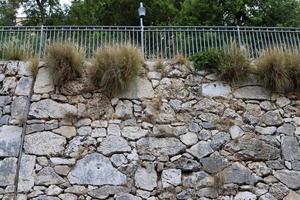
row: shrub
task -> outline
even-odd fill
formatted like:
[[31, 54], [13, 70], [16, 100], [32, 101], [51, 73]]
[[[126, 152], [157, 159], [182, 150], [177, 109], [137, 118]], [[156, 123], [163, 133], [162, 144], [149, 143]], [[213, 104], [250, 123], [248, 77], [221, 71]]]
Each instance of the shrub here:
[[180, 54], [177, 54], [175, 58], [175, 64], [186, 65], [187, 65], [188, 60], [187, 59], [184, 55]]
[[33, 77], [36, 77], [38, 73], [39, 67], [38, 69], [39, 63], [39, 58], [36, 56], [32, 57], [29, 61], [30, 65], [30, 69]]
[[225, 81], [232, 82], [236, 82], [241, 80], [247, 76], [250, 71], [250, 57], [247, 51], [238, 47], [235, 42], [230, 45], [229, 51], [226, 53], [222, 63], [218, 66], [218, 69], [220, 73], [220, 78]]
[[209, 49], [209, 50], [202, 52], [197, 53], [193, 55], [191, 59], [194, 63], [194, 66], [196, 70], [200, 70], [204, 69], [213, 70], [218, 69], [218, 68], [222, 63], [224, 59], [225, 56], [224, 51], [217, 49]]
[[289, 61], [290, 58], [285, 51], [277, 49], [269, 49], [264, 52], [257, 62], [257, 66], [258, 74], [261, 80], [265, 87], [269, 88], [270, 90], [282, 92], [282, 91], [286, 91], [291, 88], [291, 81], [289, 75], [287, 64], [292, 62]]
[[22, 47], [18, 41], [12, 41], [10, 42], [4, 43], [1, 47], [2, 55], [3, 53], [3, 58], [9, 60], [25, 60], [31, 56], [32, 54], [32, 52], [30, 48], [26, 48]]
[[286, 54], [288, 65], [287, 63], [288, 75], [292, 84], [291, 89], [298, 91], [300, 91], [300, 53], [296, 51], [288, 51], [288, 53]]
[[99, 50], [96, 54], [94, 59], [92, 63], [94, 70], [93, 69], [92, 81], [96, 87], [100, 87], [103, 92], [109, 95], [112, 95], [122, 91], [127, 87], [131, 80], [135, 78], [138, 74], [139, 70], [142, 65], [143, 61], [142, 55], [139, 49], [136, 47], [128, 45], [123, 46], [109, 47]]
[[70, 43], [55, 43], [48, 47], [46, 51], [46, 65], [49, 66], [52, 74], [53, 81], [56, 86], [61, 86], [65, 83], [69, 81], [73, 80], [81, 76], [83, 70], [84, 56], [84, 49], [80, 48], [74, 44]]

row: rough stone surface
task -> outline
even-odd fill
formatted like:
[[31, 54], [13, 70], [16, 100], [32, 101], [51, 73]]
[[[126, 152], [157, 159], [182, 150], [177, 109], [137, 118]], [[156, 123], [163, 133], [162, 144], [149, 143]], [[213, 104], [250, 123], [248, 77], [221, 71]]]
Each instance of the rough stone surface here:
[[238, 89], [233, 93], [236, 98], [245, 99], [263, 100], [267, 100], [270, 99], [270, 93], [265, 89], [261, 87], [255, 86], [248, 86], [246, 87], [240, 88]]
[[19, 151], [21, 139], [22, 128], [15, 126], [5, 126], [7, 125], [0, 127], [0, 157], [4, 157], [17, 156]]
[[14, 183], [15, 178], [16, 174], [17, 164], [17, 159], [15, 158], [5, 158], [2, 160], [0, 160], [0, 186], [4, 186], [13, 185]]
[[69, 104], [64, 104], [58, 103], [54, 101], [49, 99], [45, 99], [38, 102], [35, 102], [31, 104], [29, 115], [30, 115], [37, 118], [50, 118], [48, 117], [55, 118], [63, 118], [69, 115], [77, 115], [77, 111], [76, 107]]
[[281, 116], [279, 112], [275, 111], [270, 111], [268, 112], [263, 115], [262, 115], [261, 119], [263, 123], [269, 126], [276, 126], [280, 125], [284, 122], [282, 117]]
[[31, 88], [33, 81], [34, 80], [30, 77], [22, 77], [19, 81], [16, 88], [15, 93], [17, 95], [23, 95], [28, 96], [30, 93]]
[[298, 171], [283, 170], [279, 170], [274, 173], [274, 175], [279, 181], [283, 183], [288, 187], [291, 189], [300, 189], [300, 172]]
[[29, 155], [23, 154], [21, 159], [21, 163], [20, 167], [18, 185], [18, 192], [27, 192], [31, 190], [34, 185], [34, 174], [35, 176], [34, 169], [36, 161], [36, 156]]
[[212, 82], [214, 83], [202, 84], [202, 94], [203, 96], [216, 97], [226, 97], [230, 94], [231, 90], [230, 86], [227, 85], [221, 82]]
[[289, 136], [285, 136], [283, 139], [281, 147], [282, 151], [283, 158], [288, 161], [299, 160], [300, 160], [300, 148], [299, 143], [296, 137]]
[[110, 155], [114, 153], [118, 153], [129, 152], [131, 151], [131, 149], [127, 142], [124, 138], [118, 136], [112, 135], [108, 135], [101, 143], [98, 149], [98, 151], [104, 154], [105, 155]]
[[141, 127], [135, 126], [127, 126], [129, 127], [124, 127], [122, 130], [122, 136], [131, 140], [136, 140], [145, 136], [146, 136], [148, 131], [140, 128]]
[[188, 152], [197, 158], [200, 159], [212, 153], [213, 153], [213, 149], [211, 148], [210, 143], [204, 141], [200, 141], [189, 149], [187, 149], [187, 153]]
[[37, 93], [47, 93], [53, 91], [54, 91], [54, 87], [53, 82], [51, 76], [50, 69], [45, 67], [43, 67], [39, 69], [34, 86], [34, 92]]
[[130, 99], [147, 98], [151, 98], [154, 96], [154, 92], [151, 84], [147, 79], [141, 78], [137, 78], [137, 79], [133, 81], [124, 93], [119, 95], [120, 98]]
[[103, 156], [103, 155], [96, 153], [92, 153], [94, 154], [90, 154], [79, 160], [75, 166], [68, 175], [68, 180], [69, 180], [71, 184], [79, 184], [104, 185], [122, 185], [126, 183], [126, 175], [125, 175], [120, 172], [115, 168], [112, 165], [108, 158]]
[[57, 174], [55, 172], [53, 168], [50, 167], [46, 167], [44, 168], [36, 174], [35, 181], [34, 179], [35, 184], [40, 185], [48, 186], [50, 185], [61, 184], [65, 182], [65, 180]]
[[168, 170], [163, 170], [162, 173], [162, 185], [163, 187], [176, 186], [181, 184], [181, 170], [175, 169], [166, 169]]
[[135, 183], [136, 187], [146, 190], [151, 191], [157, 186], [157, 176], [156, 172], [153, 168], [149, 167], [150, 168], [138, 168], [136, 172], [134, 177], [135, 179]]
[[24, 144], [24, 148], [25, 152], [29, 154], [42, 155], [56, 155], [61, 154], [64, 149], [64, 145], [66, 144], [66, 140], [65, 137], [55, 134], [51, 132], [45, 131], [46, 132], [41, 132], [28, 135], [25, 136]]

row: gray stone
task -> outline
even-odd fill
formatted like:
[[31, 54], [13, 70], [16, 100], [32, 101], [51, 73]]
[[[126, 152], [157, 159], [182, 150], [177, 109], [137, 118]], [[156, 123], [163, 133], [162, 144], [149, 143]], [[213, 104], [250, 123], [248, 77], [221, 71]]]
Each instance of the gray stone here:
[[193, 173], [188, 176], [184, 176], [182, 182], [183, 187], [186, 188], [195, 188], [197, 189], [202, 188], [209, 185], [212, 181], [212, 177], [207, 174], [206, 172], [202, 171], [198, 171]]
[[177, 136], [177, 133], [174, 127], [168, 124], [158, 124], [160, 125], [155, 125], [153, 128], [153, 135], [157, 137], [160, 137]]
[[55, 172], [53, 168], [49, 167], [46, 167], [44, 168], [36, 174], [35, 181], [34, 179], [35, 185], [42, 185], [46, 186], [58, 184], [61, 184], [65, 182], [65, 180], [57, 174]]
[[28, 135], [25, 136], [24, 148], [25, 152], [29, 154], [42, 155], [57, 155], [62, 153], [64, 149], [64, 145], [66, 144], [66, 140], [65, 137], [58, 135], [48, 131], [44, 131], [46, 132], [40, 132]]
[[26, 128], [26, 134], [37, 132], [43, 131], [45, 129], [45, 125], [43, 124], [29, 124], [31, 125], [27, 125]]
[[271, 135], [275, 133], [277, 129], [277, 128], [273, 126], [269, 127], [264, 127], [256, 126], [255, 129], [256, 132], [261, 134], [264, 135]]
[[104, 137], [108, 134], [106, 134], [106, 129], [104, 128], [95, 128], [92, 130], [91, 137], [97, 138], [100, 137]]
[[54, 91], [54, 89], [53, 80], [51, 76], [50, 69], [46, 67], [43, 67], [39, 69], [35, 82], [34, 87], [34, 92], [37, 93], [47, 93], [53, 91]]
[[229, 134], [225, 132], [218, 132], [218, 133], [212, 136], [211, 146], [214, 150], [218, 150], [219, 149], [231, 139]]
[[22, 62], [20, 61], [18, 65], [18, 73], [19, 75], [28, 76], [32, 76], [31, 66], [30, 62]]
[[229, 184], [233, 183], [243, 185], [241, 184], [253, 185], [259, 180], [250, 170], [241, 164], [237, 162], [226, 168], [221, 172], [224, 177], [224, 183]]
[[290, 104], [291, 102], [288, 98], [284, 97], [280, 97], [276, 99], [276, 105], [282, 108]]
[[189, 149], [186, 150], [186, 151], [194, 156], [199, 159], [200, 159], [214, 152], [210, 145], [210, 143], [204, 141], [200, 141]]
[[133, 114], [133, 103], [132, 105], [131, 101], [125, 100], [123, 101], [119, 101], [115, 109], [115, 114], [117, 118], [130, 118]]
[[134, 177], [135, 181], [135, 186], [142, 189], [146, 190], [151, 191], [157, 186], [157, 175], [155, 169], [151, 167], [145, 168], [140, 168], [142, 167], [138, 168], [136, 172], [135, 173]]
[[54, 157], [51, 157], [50, 160], [52, 164], [57, 165], [71, 165], [75, 164], [75, 159], [73, 158], [69, 159], [65, 158]]
[[127, 161], [126, 157], [122, 154], [115, 154], [111, 156], [111, 162], [117, 167], [121, 166], [122, 164], [126, 164], [127, 162]]
[[0, 157], [5, 157], [16, 156], [18, 155], [21, 141], [22, 128], [14, 126], [9, 126], [3, 125], [5, 126], [0, 127]]
[[177, 169], [181, 169], [184, 172], [196, 171], [199, 170], [201, 165], [196, 161], [195, 160], [184, 157], [180, 157], [180, 158], [176, 160], [173, 162], [174, 164]]
[[48, 117], [55, 118], [63, 118], [69, 115], [77, 115], [77, 109], [75, 106], [68, 104], [64, 104], [58, 103], [54, 101], [49, 99], [45, 99], [38, 102], [35, 102], [31, 104], [29, 115], [34, 117], [37, 118], [50, 118]]
[[260, 197], [258, 200], [276, 200], [276, 199], [272, 194], [268, 193], [265, 194], [261, 196]]
[[277, 133], [281, 134], [290, 135], [292, 136], [294, 133], [296, 129], [292, 124], [284, 123], [286, 124], [284, 124], [277, 129]]
[[24, 95], [29, 96], [30, 93], [33, 80], [31, 77], [22, 77], [18, 82], [15, 92], [16, 95]]
[[139, 197], [133, 196], [135, 195], [127, 194], [120, 194], [116, 196], [115, 200], [141, 200], [141, 198]]
[[64, 190], [59, 187], [55, 185], [50, 185], [46, 190], [46, 194], [49, 195], [53, 195], [51, 196], [58, 195]]
[[130, 99], [149, 98], [153, 98], [154, 96], [154, 91], [151, 84], [147, 79], [142, 78], [138, 78], [134, 80], [133, 80], [128, 87], [123, 93], [118, 96], [120, 98]]
[[208, 98], [203, 98], [205, 99], [202, 99], [196, 104], [192, 107], [194, 108], [198, 111], [209, 112], [217, 114], [221, 114], [224, 110], [224, 105], [220, 103]]
[[148, 131], [140, 128], [141, 127], [135, 126], [127, 126], [129, 127], [124, 127], [122, 130], [122, 136], [128, 139], [132, 140], [136, 140], [147, 135]]
[[167, 138], [158, 138], [150, 137], [146, 137], [138, 140], [136, 144], [137, 146], [138, 152], [141, 154], [152, 154], [156, 156], [167, 155], [173, 156], [181, 152], [186, 148], [184, 144], [183, 144], [176, 138], [171, 138], [173, 137]]
[[179, 112], [181, 108], [182, 101], [177, 99], [173, 99], [169, 101], [169, 104], [171, 107], [175, 112]]
[[0, 82], [2, 82], [4, 80], [5, 76], [4, 74], [0, 74]]
[[216, 97], [226, 97], [230, 94], [231, 90], [230, 86], [221, 82], [213, 82], [211, 83], [206, 83], [202, 84], [202, 94], [203, 96]]
[[274, 176], [281, 182], [285, 184], [288, 188], [297, 190], [300, 189], [300, 172], [298, 171], [283, 170], [279, 170], [275, 172], [274, 171]]
[[272, 183], [272, 188], [271, 186], [269, 190], [270, 194], [271, 194], [277, 199], [282, 199], [289, 193], [289, 189], [284, 185], [281, 183], [274, 183], [273, 185]]
[[90, 185], [121, 185], [126, 184], [127, 177], [116, 169], [112, 165], [108, 158], [98, 153], [92, 153], [77, 161], [75, 166], [67, 176], [71, 184]]
[[280, 150], [274, 146], [273, 146], [253, 137], [253, 135], [247, 135], [247, 137], [240, 138], [240, 139], [236, 141], [232, 141], [225, 146], [225, 149], [229, 151], [230, 152], [234, 152], [235, 157], [242, 160], [247, 161], [249, 160], [254, 161], [274, 160], [280, 157]]
[[238, 192], [236, 196], [235, 195], [234, 200], [255, 200], [257, 199], [256, 195], [250, 192], [244, 191], [246, 192]]
[[229, 163], [228, 163], [227, 159], [222, 156], [221, 157], [218, 153], [217, 155], [211, 155], [210, 157], [202, 158], [200, 159], [201, 165], [202, 163], [203, 170], [209, 173], [214, 174], [222, 170], [226, 167], [227, 167]]
[[9, 96], [0, 96], [0, 107], [3, 107], [9, 104], [10, 102], [11, 104], [11, 97]]
[[86, 194], [88, 190], [85, 186], [81, 186], [76, 185], [69, 187], [66, 189], [65, 188], [65, 192], [70, 193], [77, 194], [79, 195]]
[[2, 94], [6, 94], [13, 93], [15, 89], [16, 85], [16, 77], [6, 77], [3, 81], [2, 87], [0, 89], [0, 93]]
[[299, 200], [300, 198], [300, 194], [293, 191], [288, 192], [290, 193], [282, 200]]
[[22, 155], [20, 167], [18, 183], [18, 192], [29, 192], [32, 188], [34, 185], [34, 174], [35, 176], [34, 169], [36, 161], [36, 156], [35, 156], [23, 154]]
[[263, 100], [268, 100], [270, 99], [270, 95], [269, 91], [268, 91], [262, 87], [256, 86], [246, 86], [248, 87], [243, 87], [236, 90], [233, 94], [236, 98], [245, 99]]
[[269, 126], [276, 126], [281, 125], [284, 121], [279, 112], [277, 111], [268, 111], [268, 112], [262, 115], [261, 117], [261, 121], [265, 124]]
[[300, 160], [300, 148], [299, 143], [296, 137], [290, 136], [285, 136], [282, 141], [282, 143], [281, 147], [283, 159], [290, 161], [299, 160]]
[[61, 135], [69, 139], [75, 136], [76, 136], [76, 131], [75, 127], [71, 126], [62, 126], [57, 129], [54, 129], [53, 132]]
[[129, 152], [131, 151], [131, 147], [130, 147], [125, 139], [119, 136], [112, 135], [108, 135], [101, 143], [97, 150], [105, 155], [110, 155], [116, 153], [120, 153]]
[[33, 198], [33, 200], [60, 200], [60, 198], [51, 196], [44, 195], [40, 195], [40, 196]]
[[161, 78], [161, 73], [153, 71], [149, 72], [148, 73], [148, 77], [149, 79], [153, 79], [160, 80]]
[[119, 125], [117, 124], [109, 124], [107, 130], [108, 135], [114, 135], [119, 136], [121, 135], [121, 131]]
[[231, 136], [232, 139], [235, 139], [240, 137], [244, 135], [244, 131], [238, 126], [234, 125], [235, 126], [231, 126], [229, 129], [229, 132]]
[[81, 127], [78, 129], [77, 130], [78, 135], [82, 136], [86, 136], [91, 135], [92, 129], [92, 128], [88, 126], [84, 126], [82, 127]]
[[167, 169], [162, 171], [161, 180], [162, 178], [162, 184], [163, 188], [169, 187], [172, 186], [177, 186], [181, 184], [181, 170], [175, 169]]
[[13, 185], [15, 180], [17, 165], [17, 158], [5, 158], [2, 160], [0, 160], [0, 186], [4, 186]]
[[199, 197], [203, 197], [206, 198], [204, 197], [215, 199], [218, 197], [218, 193], [216, 189], [211, 187], [205, 187], [207, 188], [202, 188], [198, 190], [197, 189], [197, 194]]
[[62, 193], [64, 194], [60, 194], [58, 197], [61, 199], [66, 200], [77, 200], [78, 198], [76, 195], [67, 193]]
[[99, 199], [107, 199], [109, 196], [114, 195], [118, 195], [124, 193], [129, 193], [130, 191], [130, 189], [122, 186], [111, 186], [107, 185], [99, 188], [94, 189], [88, 192], [88, 194], [92, 197]]
[[24, 120], [24, 116], [27, 102], [28, 98], [24, 96], [21, 96], [17, 97], [13, 100], [11, 110], [11, 117], [19, 122], [22, 122]]
[[185, 134], [180, 136], [180, 140], [186, 145], [188, 146], [196, 144], [198, 142], [198, 138], [197, 134], [192, 132], [189, 132]]

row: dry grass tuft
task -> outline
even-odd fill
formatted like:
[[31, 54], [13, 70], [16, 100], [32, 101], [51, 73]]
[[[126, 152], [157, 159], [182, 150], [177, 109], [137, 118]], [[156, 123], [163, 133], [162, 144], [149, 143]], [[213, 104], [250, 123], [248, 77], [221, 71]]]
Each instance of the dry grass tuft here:
[[218, 68], [220, 72], [220, 76], [221, 80], [227, 81], [230, 82], [237, 82], [243, 79], [247, 76], [250, 71], [250, 57], [248, 52], [244, 49], [239, 48], [235, 42], [233, 42], [230, 46], [228, 53], [225, 54], [224, 60], [223, 62]]
[[49, 66], [51, 70], [54, 84], [57, 86], [61, 86], [67, 82], [73, 80], [80, 77], [82, 73], [83, 69], [84, 57], [84, 49], [80, 48], [74, 44], [70, 43], [57, 43], [53, 44], [47, 48], [46, 61], [47, 66]]
[[175, 58], [175, 64], [186, 65], [188, 64], [188, 60], [185, 56], [181, 54], [177, 54]]
[[1, 50], [3, 54], [3, 58], [7, 59], [8, 60], [25, 60], [27, 59], [33, 54], [31, 49], [22, 47], [19, 42], [15, 41], [11, 41], [11, 42], [4, 43], [1, 47]]
[[217, 191], [221, 190], [225, 183], [225, 178], [223, 172], [219, 172], [218, 174], [214, 175], [213, 186], [213, 188], [217, 190]]
[[265, 87], [269, 88], [270, 90], [275, 91], [281, 92], [286, 91], [290, 89], [292, 84], [289, 75], [288, 67], [287, 67], [289, 63], [293, 63], [291, 61], [291, 57], [287, 55], [287, 53], [282, 50], [273, 48], [274, 49], [267, 49], [259, 59], [258, 58], [257, 65], [257, 71], [260, 78]]
[[33, 77], [35, 78], [37, 76], [39, 68], [39, 58], [36, 56], [32, 57], [29, 61], [30, 65], [30, 69]]
[[97, 52], [93, 61], [93, 73], [91, 78], [93, 84], [97, 87], [101, 88], [102, 91], [108, 95], [111, 96], [118, 93], [127, 88], [131, 80], [135, 78], [138, 74], [141, 67], [143, 63], [143, 58], [140, 50], [136, 47], [129, 45], [124, 46], [108, 47], [101, 49]]
[[287, 65], [288, 74], [292, 85], [291, 88], [292, 90], [296, 91], [300, 91], [300, 52], [296, 51], [289, 51], [286, 55], [288, 64]]

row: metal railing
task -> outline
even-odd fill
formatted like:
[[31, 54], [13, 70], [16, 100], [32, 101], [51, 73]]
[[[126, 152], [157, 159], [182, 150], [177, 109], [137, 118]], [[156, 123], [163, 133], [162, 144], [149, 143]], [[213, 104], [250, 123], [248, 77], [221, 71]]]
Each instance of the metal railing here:
[[31, 48], [33, 52], [42, 56], [44, 55], [46, 46], [55, 42], [72, 42], [86, 49], [86, 54], [88, 58], [92, 57], [95, 51], [99, 48], [105, 47], [107, 45], [112, 45], [129, 43], [135, 45], [144, 47], [143, 51], [145, 59], [163, 58], [168, 59], [173, 58], [178, 54], [182, 54], [186, 56], [190, 56], [197, 52], [206, 50], [210, 48], [221, 48], [226, 50], [234, 40], [239, 46], [247, 49], [252, 57], [257, 57], [263, 49], [274, 47], [285, 47], [300, 50], [300, 28], [253, 27], [220, 27], [180, 26], [145, 26], [143, 29], [139, 26], [28, 26], [26, 27], [0, 27], [0, 45], [13, 40], [21, 48]]

